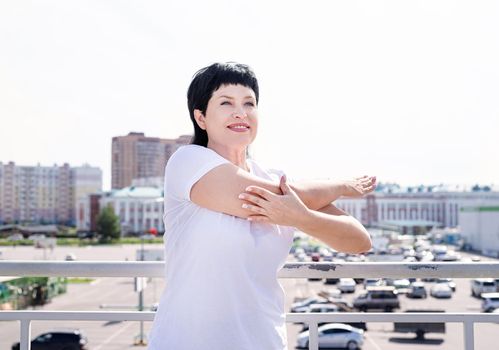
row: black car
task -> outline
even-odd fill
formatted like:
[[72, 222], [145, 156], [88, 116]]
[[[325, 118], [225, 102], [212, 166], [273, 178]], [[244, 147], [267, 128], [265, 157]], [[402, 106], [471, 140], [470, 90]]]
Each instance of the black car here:
[[[31, 350], [88, 350], [87, 344], [88, 342], [86, 336], [84, 336], [80, 330], [70, 330], [66, 331], [48, 332], [40, 335], [31, 341]], [[12, 350], [20, 350], [20, 343], [16, 343], [12, 345]]]

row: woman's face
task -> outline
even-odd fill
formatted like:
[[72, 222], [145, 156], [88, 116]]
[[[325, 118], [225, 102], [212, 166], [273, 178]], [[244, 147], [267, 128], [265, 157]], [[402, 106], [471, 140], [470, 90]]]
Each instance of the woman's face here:
[[240, 85], [222, 85], [218, 90], [214, 91], [208, 103], [205, 116], [198, 110], [193, 111], [199, 126], [208, 132], [208, 147], [215, 145], [225, 147], [245, 149], [256, 138], [258, 123], [258, 111], [254, 91], [250, 88]]

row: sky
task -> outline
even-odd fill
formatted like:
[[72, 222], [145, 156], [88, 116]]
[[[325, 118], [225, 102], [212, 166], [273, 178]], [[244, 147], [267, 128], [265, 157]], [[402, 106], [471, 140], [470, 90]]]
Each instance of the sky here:
[[0, 162], [14, 161], [17, 165], [89, 164], [103, 169], [104, 190], [110, 188], [111, 158], [111, 138], [135, 131], [154, 137], [172, 138], [191, 133], [192, 127], [187, 110], [186, 91], [193, 75], [197, 70], [214, 62], [235, 61], [250, 65], [257, 75], [260, 87], [259, 133], [251, 149], [253, 157], [268, 167], [282, 169], [295, 179], [331, 178], [340, 180], [367, 174], [376, 175], [380, 182], [397, 182], [403, 185], [432, 184], [499, 184], [499, 1], [330, 1], [118, 1], [42, 1], [7, 0], [0, 2]]

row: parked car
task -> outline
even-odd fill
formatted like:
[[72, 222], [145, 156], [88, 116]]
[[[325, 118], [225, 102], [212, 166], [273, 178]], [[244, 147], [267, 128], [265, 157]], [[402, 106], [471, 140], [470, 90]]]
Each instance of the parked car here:
[[436, 298], [451, 298], [452, 296], [452, 290], [450, 286], [446, 283], [438, 283], [434, 285], [433, 285], [430, 291], [430, 295]]
[[394, 280], [392, 285], [396, 288], [398, 294], [403, 294], [407, 293], [411, 284], [409, 280], [407, 279], [398, 279]]
[[494, 279], [490, 278], [476, 278], [478, 279], [473, 279], [471, 282], [471, 292], [472, 296], [479, 297], [481, 297], [482, 292], [483, 293], [492, 293], [496, 292], [496, 283]]
[[353, 278], [340, 278], [340, 280], [337, 287], [342, 293], [351, 293], [355, 292], [356, 284]]
[[16, 241], [24, 239], [23, 235], [19, 233], [16, 233], [9, 235], [7, 238], [8, 241]]
[[454, 293], [456, 290], [456, 283], [451, 279], [453, 278], [437, 278], [436, 281], [436, 283], [447, 283]]
[[374, 286], [382, 286], [384, 285], [384, 281], [382, 279], [366, 278], [363, 283], [365, 290], [367, 287]]
[[326, 299], [322, 298], [311, 297], [304, 300], [297, 302], [293, 303], [291, 306], [291, 312], [305, 312], [307, 311], [302, 311], [304, 307], [305, 308], [308, 307], [313, 304], [326, 304], [330, 302]]
[[[80, 330], [76, 329], [75, 330], [59, 331], [48, 332], [40, 335], [31, 341], [31, 349], [34, 350], [88, 350], [87, 344], [88, 342], [87, 338]], [[18, 343], [12, 344], [12, 350], [20, 350], [20, 344]]]
[[304, 312], [318, 313], [337, 312], [339, 312], [339, 308], [336, 305], [328, 303], [329, 304], [313, 304], [308, 307], [310, 309], [307, 311]]
[[73, 261], [77, 260], [76, 257], [77, 256], [73, 253], [70, 253], [66, 254], [66, 255], [64, 259], [66, 261]]
[[427, 292], [425, 288], [425, 286], [423, 282], [415, 282], [413, 283], [412, 283], [407, 294], [406, 293], [407, 297], [414, 298], [426, 298], [427, 296]]
[[324, 284], [337, 284], [339, 282], [339, 278], [326, 278], [324, 282]]
[[482, 299], [483, 297], [481, 308], [482, 312], [491, 312], [495, 310], [495, 309], [499, 309], [499, 293], [495, 292], [496, 293], [482, 293]]
[[388, 286], [382, 287], [369, 287], [364, 291], [354, 300], [353, 305], [356, 308], [361, 311], [366, 311], [370, 309], [381, 309], [390, 312], [394, 309], [400, 308], [400, 303], [398, 299], [398, 295], [394, 287]]
[[312, 253], [311, 256], [311, 261], [314, 262], [319, 262], [321, 258], [320, 254], [318, 253]]
[[457, 261], [461, 259], [461, 258], [460, 254], [456, 253], [455, 251], [451, 251], [449, 250], [448, 252], [435, 254], [434, 259], [436, 261]]
[[[330, 323], [318, 328], [319, 335], [318, 340], [320, 348], [345, 348], [351, 350], [359, 349], [362, 345], [364, 341], [364, 331], [342, 323]], [[308, 348], [309, 344], [309, 331], [306, 331], [299, 334], [297, 340], [297, 348]]]

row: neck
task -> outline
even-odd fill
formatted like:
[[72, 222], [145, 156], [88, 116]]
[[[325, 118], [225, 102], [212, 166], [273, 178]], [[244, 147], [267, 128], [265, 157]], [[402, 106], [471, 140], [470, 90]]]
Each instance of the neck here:
[[217, 144], [211, 143], [209, 140], [207, 148], [211, 149], [235, 165], [247, 171], [250, 171], [246, 163], [247, 158], [246, 155], [246, 148], [241, 148], [243, 149], [237, 148], [238, 149], [228, 147], [224, 145]]

